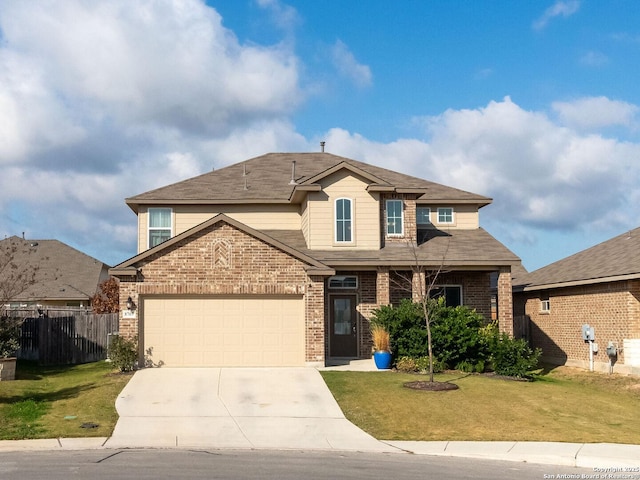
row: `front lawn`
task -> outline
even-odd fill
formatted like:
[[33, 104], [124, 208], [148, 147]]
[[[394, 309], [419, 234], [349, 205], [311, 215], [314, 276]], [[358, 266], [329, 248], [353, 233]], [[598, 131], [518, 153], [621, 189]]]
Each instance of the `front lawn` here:
[[599, 442], [640, 444], [640, 378], [586, 372], [581, 370], [559, 367], [538, 376], [536, 382], [524, 382], [498, 379], [476, 374], [452, 373], [436, 375], [436, 381], [451, 381], [459, 386], [458, 390], [439, 392], [418, 391], [403, 387], [403, 382], [425, 380], [424, 376], [389, 372], [355, 372], [323, 371], [322, 376], [348, 419], [378, 439], [389, 440], [528, 441], [581, 442], [595, 443]]
[[[19, 361], [15, 381], [0, 381], [0, 440], [10, 439], [109, 436], [112, 432], [118, 417], [115, 408], [115, 400], [130, 378], [130, 375], [114, 374], [113, 366], [106, 361], [74, 366], [48, 367], [38, 367], [36, 363]], [[98, 425], [93, 428], [81, 428], [89, 426]]]

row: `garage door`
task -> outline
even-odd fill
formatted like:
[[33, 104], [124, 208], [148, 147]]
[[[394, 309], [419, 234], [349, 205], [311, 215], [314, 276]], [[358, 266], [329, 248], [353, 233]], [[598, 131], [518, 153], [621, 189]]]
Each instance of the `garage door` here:
[[304, 366], [304, 305], [302, 297], [296, 296], [277, 297], [265, 296], [243, 297], [242, 296], [206, 298], [183, 298], [169, 297], [144, 299], [143, 304], [143, 339], [144, 351], [155, 364], [161, 363], [166, 366]]

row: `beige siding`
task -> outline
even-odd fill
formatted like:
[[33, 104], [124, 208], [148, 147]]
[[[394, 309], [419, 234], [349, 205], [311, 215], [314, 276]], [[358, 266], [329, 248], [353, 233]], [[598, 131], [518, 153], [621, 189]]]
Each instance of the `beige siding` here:
[[[379, 227], [380, 223], [379, 200], [378, 194], [371, 194], [366, 191], [367, 183], [349, 172], [341, 171], [327, 177], [321, 182], [323, 188], [322, 192], [309, 193], [306, 211], [308, 226], [307, 242], [310, 249], [344, 248], [361, 249], [380, 249], [380, 238]], [[348, 198], [352, 200], [353, 229], [352, 242], [341, 244], [335, 243], [335, 219], [334, 206], [337, 198]]]
[[[230, 217], [256, 229], [297, 230], [301, 228], [299, 205], [276, 205], [209, 205], [195, 206], [189, 205], [174, 207], [173, 224], [174, 228], [173, 235], [177, 235], [203, 222], [220, 213], [224, 213]], [[138, 253], [148, 249], [147, 241], [147, 209], [141, 207], [138, 218]]]
[[[431, 211], [431, 220], [434, 226], [445, 229], [475, 229], [479, 228], [479, 214], [477, 206], [473, 205], [433, 205], [421, 204], [417, 207], [430, 207]], [[454, 224], [438, 224], [438, 208], [442, 208], [451, 207], [454, 211]]]
[[310, 219], [309, 210], [308, 195], [304, 200], [301, 206], [301, 226], [303, 235], [308, 245], [309, 243], [309, 229]]

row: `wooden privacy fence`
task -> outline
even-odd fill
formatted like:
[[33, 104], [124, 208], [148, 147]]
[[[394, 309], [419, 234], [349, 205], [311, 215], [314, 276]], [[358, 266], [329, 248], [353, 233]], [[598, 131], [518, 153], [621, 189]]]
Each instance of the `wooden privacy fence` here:
[[96, 314], [80, 311], [47, 312], [44, 316], [25, 318], [22, 327], [21, 345], [18, 354], [18, 358], [33, 360], [37, 360], [40, 365], [52, 365], [75, 364], [93, 362], [107, 358], [108, 345], [112, 334], [118, 332], [119, 317], [118, 313], [104, 314]]

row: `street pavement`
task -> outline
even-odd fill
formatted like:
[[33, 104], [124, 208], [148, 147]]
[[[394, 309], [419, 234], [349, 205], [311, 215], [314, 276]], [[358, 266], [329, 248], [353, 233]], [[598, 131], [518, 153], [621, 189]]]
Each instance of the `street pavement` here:
[[[215, 450], [224, 449], [297, 450], [353, 451], [460, 457], [591, 468], [606, 474], [628, 472], [640, 480], [640, 445], [533, 442], [472, 442], [448, 441], [426, 442], [377, 440], [347, 420], [316, 368], [271, 368], [145, 369], [137, 372], [115, 401], [119, 418], [111, 438], [69, 438], [11, 441], [0, 441], [0, 453], [15, 451], [153, 448], [171, 448]], [[372, 360], [364, 360], [326, 369], [365, 371], [375, 369]]]

